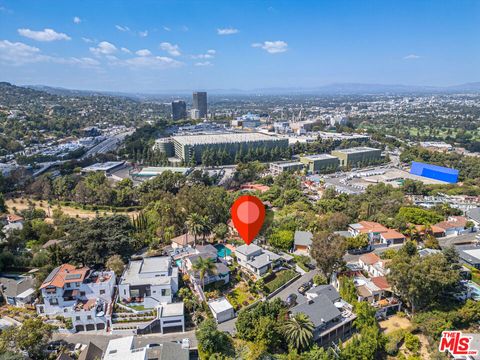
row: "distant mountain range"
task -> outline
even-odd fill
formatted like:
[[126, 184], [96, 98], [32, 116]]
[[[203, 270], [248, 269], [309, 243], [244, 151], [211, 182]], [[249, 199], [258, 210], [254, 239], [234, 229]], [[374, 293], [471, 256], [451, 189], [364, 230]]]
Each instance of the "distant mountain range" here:
[[[233, 89], [213, 89], [207, 90], [210, 95], [294, 95], [307, 94], [312, 95], [316, 94], [323, 95], [342, 95], [395, 94], [417, 94], [440, 93], [480, 93], [480, 82], [473, 82], [458, 85], [441, 87], [439, 86], [423, 86], [392, 84], [375, 84], [353, 83], [338, 83], [316, 87], [308, 88], [261, 88], [249, 90]], [[59, 95], [82, 96], [88, 96], [103, 95], [127, 97], [141, 99], [150, 99], [158, 97], [164, 98], [169, 96], [182, 95], [190, 95], [194, 89], [167, 90], [163, 90], [141, 93], [134, 92], [130, 93], [126, 92], [83, 90], [70, 89], [40, 85], [27, 85], [28, 88], [44, 91], [51, 94]]]

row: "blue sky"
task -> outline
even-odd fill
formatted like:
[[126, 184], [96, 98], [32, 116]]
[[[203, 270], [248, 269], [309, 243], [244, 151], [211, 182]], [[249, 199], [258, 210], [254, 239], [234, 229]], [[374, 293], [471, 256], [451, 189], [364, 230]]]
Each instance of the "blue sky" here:
[[480, 81], [480, 1], [457, 0], [339, 1], [303, 0], [277, 1], [227, 0], [208, 1], [138, 0], [134, 1], [92, 0], [73, 1], [57, 0], [0, 0], [0, 80], [21, 84], [39, 84], [80, 89], [113, 90], [133, 92], [150, 92], [181, 89], [248, 89], [278, 87], [313, 87], [333, 83], [367, 83], [423, 85], [448, 85]]

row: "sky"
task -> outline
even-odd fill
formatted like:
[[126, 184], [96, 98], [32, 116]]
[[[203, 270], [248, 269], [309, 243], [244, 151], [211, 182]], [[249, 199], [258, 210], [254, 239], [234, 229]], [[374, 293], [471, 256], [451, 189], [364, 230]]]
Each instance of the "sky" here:
[[187, 90], [289, 88], [312, 88], [334, 83], [360, 83], [446, 86], [480, 81], [480, 1], [458, 0], [329, 0], [218, 0], [214, 1], [138, 0], [125, 1], [117, 0], [0, 0], [0, 80], [20, 85], [44, 85], [78, 89], [136, 92], [156, 92], [174, 90]]

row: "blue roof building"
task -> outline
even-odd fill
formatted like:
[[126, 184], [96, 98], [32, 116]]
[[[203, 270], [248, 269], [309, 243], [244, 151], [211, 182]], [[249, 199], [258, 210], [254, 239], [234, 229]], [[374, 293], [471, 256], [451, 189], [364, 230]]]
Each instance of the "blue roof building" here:
[[416, 175], [438, 180], [443, 181], [449, 183], [457, 183], [459, 171], [455, 169], [429, 164], [417, 162], [412, 162], [410, 173]]

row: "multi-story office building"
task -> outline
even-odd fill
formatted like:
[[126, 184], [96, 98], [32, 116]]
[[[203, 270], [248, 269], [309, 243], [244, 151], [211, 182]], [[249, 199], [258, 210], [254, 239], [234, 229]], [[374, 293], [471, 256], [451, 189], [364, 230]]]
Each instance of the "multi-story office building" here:
[[97, 272], [93, 271], [87, 267], [79, 268], [69, 264], [65, 264], [54, 269], [47, 277], [40, 287], [43, 303], [36, 305], [38, 315], [55, 316], [64, 316], [72, 319], [73, 326], [76, 331], [93, 330], [105, 330], [111, 325], [111, 315], [113, 304], [112, 300], [114, 292], [116, 278], [113, 271]]
[[301, 162], [297, 161], [281, 161], [279, 162], [274, 162], [270, 163], [269, 168], [270, 171], [274, 174], [279, 174], [285, 172], [290, 171], [294, 172], [303, 170], [305, 168], [305, 164]]
[[206, 118], [207, 116], [207, 93], [205, 92], [194, 92], [193, 95], [193, 109], [195, 109], [199, 110], [199, 117], [202, 118]]
[[171, 103], [172, 118], [174, 121], [177, 120], [186, 119], [187, 117], [186, 105], [185, 101], [180, 100], [176, 100]]
[[216, 151], [225, 151], [232, 160], [232, 163], [238, 151], [245, 152], [259, 148], [264, 148], [268, 151], [277, 148], [281, 150], [288, 147], [288, 139], [284, 138], [279, 138], [259, 133], [217, 133], [213, 134], [174, 136], [171, 138], [174, 146], [175, 157], [189, 164], [193, 161], [196, 163], [200, 163], [202, 159], [202, 154], [205, 150]]
[[317, 173], [329, 171], [333, 171], [337, 169], [339, 165], [339, 160], [337, 157], [327, 154], [319, 154], [315, 155], [312, 155], [300, 157], [300, 162], [306, 164], [309, 173]]
[[355, 148], [350, 148], [331, 151], [331, 155], [338, 157], [340, 162], [339, 165], [341, 166], [358, 167], [381, 160], [381, 150], [373, 148], [367, 147], [353, 147]]

